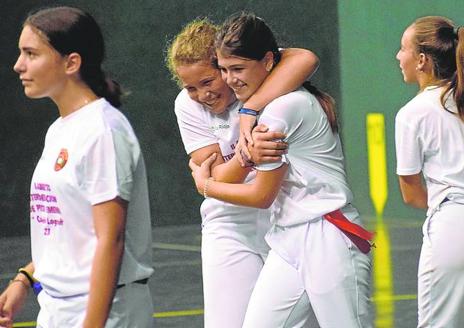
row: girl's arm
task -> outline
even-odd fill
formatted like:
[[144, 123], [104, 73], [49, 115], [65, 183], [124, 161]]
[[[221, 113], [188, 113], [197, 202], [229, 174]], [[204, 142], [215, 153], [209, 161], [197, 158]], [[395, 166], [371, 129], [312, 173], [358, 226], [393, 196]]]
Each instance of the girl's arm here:
[[211, 164], [215, 161], [215, 156], [211, 156], [199, 166], [191, 160], [189, 164], [192, 171], [192, 175], [195, 181], [198, 192], [202, 195], [238, 205], [260, 208], [268, 208], [273, 202], [279, 191], [287, 170], [288, 165], [283, 163], [279, 168], [269, 171], [258, 171], [256, 178], [252, 184], [234, 184], [215, 181], [211, 179], [210, 168]]
[[[180, 94], [176, 100], [175, 105], [175, 111], [181, 136], [185, 147], [189, 153], [190, 158], [196, 163], [200, 164], [206, 159], [214, 153], [218, 155], [214, 163], [212, 164], [214, 177], [219, 180], [229, 182], [241, 182], [249, 172], [249, 169], [243, 170], [238, 163], [237, 158], [234, 158], [225, 163], [218, 142], [218, 137], [214, 135], [204, 118], [203, 112], [206, 110], [190, 99], [188, 99], [186, 94]], [[283, 154], [283, 148], [280, 144], [278, 149], [272, 149], [273, 144], [266, 143], [266, 140], [275, 139], [276, 133], [262, 133], [259, 139], [264, 143], [257, 142], [256, 146], [257, 150], [261, 152], [255, 158], [261, 162], [270, 162], [281, 159], [265, 158], [267, 159], [260, 158], [262, 153], [262, 157], [267, 156], [271, 153], [275, 155], [279, 153]], [[208, 145], [201, 148], [195, 147], [199, 143]], [[261, 148], [262, 146], [267, 148]]]
[[281, 50], [281, 60], [273, 69], [270, 74], [254, 94], [245, 102], [244, 107], [257, 111], [261, 110], [274, 99], [290, 92], [298, 88], [315, 73], [319, 65], [319, 59], [314, 53], [309, 50], [297, 48], [289, 48]]
[[[237, 153], [232, 159], [227, 162], [223, 160], [220, 148], [218, 144], [214, 144], [199, 149], [192, 152], [190, 156], [194, 163], [198, 165], [202, 163], [212, 155], [217, 154], [211, 165], [211, 175], [215, 180], [230, 183], [241, 183], [252, 169], [242, 166]], [[268, 131], [268, 128], [264, 126], [258, 126], [255, 130], [259, 134], [251, 152], [253, 162], [257, 164], [275, 162], [281, 160], [281, 155], [286, 152], [287, 144], [283, 142], [276, 141], [284, 138], [285, 136], [282, 132]]]
[[[32, 287], [27, 277], [23, 274], [17, 274], [10, 282], [8, 286], [0, 296], [0, 326], [5, 327], [12, 327], [14, 318], [16, 314], [20, 311], [27, 297], [29, 291]], [[32, 276], [34, 272], [34, 266], [32, 261], [23, 268]]]
[[97, 238], [97, 246], [92, 265], [89, 298], [83, 328], [104, 327], [108, 316], [116, 289], [124, 247], [124, 239], [127, 209], [127, 202], [118, 197], [112, 200], [92, 206], [93, 221]]
[[419, 174], [404, 176], [399, 176], [399, 183], [404, 202], [408, 205], [418, 208], [425, 209], [428, 207], [427, 202], [427, 191], [426, 187], [423, 183], [421, 174]]
[[215, 157], [211, 161], [211, 175], [214, 179], [231, 183], [239, 183], [243, 181], [250, 171], [251, 169], [242, 167], [236, 159], [237, 155], [227, 162], [224, 161], [219, 145], [217, 144], [218, 143], [201, 148], [190, 153], [191, 161], [199, 165], [209, 158], [213, 156]]
[[[282, 56], [280, 61], [275, 67], [257, 91], [246, 102], [243, 107], [258, 111], [262, 109], [274, 99], [290, 92], [294, 90], [300, 86], [315, 73], [319, 65], [319, 59], [314, 53], [305, 49], [293, 48], [289, 48], [281, 51]], [[251, 115], [246, 115], [242, 114], [240, 117], [240, 139], [237, 147], [237, 151], [242, 150], [250, 159], [250, 154], [246, 146], [249, 142], [253, 146], [253, 140], [251, 132], [256, 122], [256, 117]], [[241, 161], [242, 165], [245, 162]]]

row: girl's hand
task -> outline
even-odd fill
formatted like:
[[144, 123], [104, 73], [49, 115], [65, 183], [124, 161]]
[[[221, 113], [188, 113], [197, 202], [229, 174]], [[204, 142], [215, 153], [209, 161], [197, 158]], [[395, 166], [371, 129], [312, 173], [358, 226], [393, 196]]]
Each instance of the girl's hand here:
[[0, 326], [9, 328], [13, 326], [13, 320], [15, 315], [22, 307], [26, 299], [28, 293], [29, 287], [27, 283], [23, 283], [15, 279], [0, 296]]
[[260, 124], [253, 129], [252, 134], [254, 141], [253, 146], [248, 145], [248, 150], [251, 155], [251, 161], [257, 164], [276, 162], [280, 162], [282, 155], [287, 153], [288, 144], [282, 141], [286, 136], [284, 133], [275, 131], [269, 131], [268, 127], [264, 125]]
[[238, 142], [236, 146], [235, 153], [240, 156], [236, 156], [242, 167], [247, 166], [247, 162], [249, 162], [251, 158], [251, 155], [247, 147], [254, 145], [252, 134], [252, 130], [256, 123], [256, 116], [242, 114], [239, 115], [240, 123], [240, 131], [239, 138]]
[[203, 196], [204, 188], [204, 184], [207, 179], [211, 177], [211, 166], [216, 159], [218, 153], [214, 153], [208, 157], [200, 166], [194, 163], [191, 158], [189, 162], [189, 166], [192, 171], [192, 176], [194, 179], [198, 192]]

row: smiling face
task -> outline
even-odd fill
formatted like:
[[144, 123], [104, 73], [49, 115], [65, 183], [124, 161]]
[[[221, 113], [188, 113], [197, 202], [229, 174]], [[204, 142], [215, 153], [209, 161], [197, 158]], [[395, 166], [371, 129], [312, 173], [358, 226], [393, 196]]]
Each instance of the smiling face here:
[[50, 97], [52, 98], [62, 90], [64, 82], [67, 77], [65, 73], [66, 69], [66, 59], [62, 56], [41, 37], [36, 30], [27, 25], [23, 29], [19, 41], [19, 46], [20, 54], [14, 66], [14, 70], [18, 73], [24, 87], [24, 91], [27, 97], [34, 98]]
[[235, 97], [232, 91], [222, 79], [219, 70], [215, 68], [208, 62], [201, 61], [196, 63], [180, 65], [175, 69], [182, 83], [182, 85], [187, 91], [191, 99], [200, 103], [211, 112], [214, 114], [220, 114], [224, 112], [231, 103], [235, 101]]
[[240, 101], [244, 102], [253, 95], [263, 82], [268, 75], [272, 67], [272, 53], [270, 52], [261, 60], [254, 60], [231, 55], [224, 55], [221, 51], [217, 51], [218, 64], [221, 71], [222, 77], [233, 90], [236, 96]]
[[418, 82], [418, 75], [417, 67], [419, 63], [419, 55], [413, 42], [414, 32], [414, 27], [408, 27], [405, 31], [402, 37], [401, 42], [401, 47], [396, 56], [396, 58], [399, 62], [400, 67], [403, 75], [404, 81], [408, 83], [414, 83]]

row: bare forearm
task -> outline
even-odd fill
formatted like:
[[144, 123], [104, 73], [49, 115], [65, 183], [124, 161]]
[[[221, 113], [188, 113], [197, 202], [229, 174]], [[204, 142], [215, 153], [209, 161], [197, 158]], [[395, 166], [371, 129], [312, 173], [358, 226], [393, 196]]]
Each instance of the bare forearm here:
[[422, 178], [421, 173], [413, 175], [407, 176], [399, 176], [399, 183], [404, 202], [408, 205], [417, 208], [425, 209], [428, 207], [427, 200], [427, 190]]
[[220, 182], [211, 180], [210, 167], [214, 157], [213, 155], [199, 166], [190, 160], [189, 165], [192, 170], [192, 175], [195, 181], [198, 192], [206, 197], [210, 197], [230, 203], [238, 205], [261, 208], [268, 208], [272, 203], [278, 194], [287, 171], [288, 166], [284, 164], [274, 170], [264, 171], [258, 171], [253, 183], [249, 184], [233, 184]]
[[86, 316], [83, 327], [85, 328], [104, 327], [106, 321], [110, 310], [117, 284], [124, 245], [124, 241], [122, 237], [117, 240], [99, 240], [93, 262], [91, 275], [89, 299], [87, 307]]
[[305, 80], [309, 78], [317, 69], [319, 64], [319, 60], [317, 56], [309, 50], [301, 49], [285, 49], [282, 53], [282, 58], [280, 62], [272, 71], [252, 97], [249, 98], [243, 106], [258, 111], [262, 109], [274, 99], [290, 92], [301, 86]]
[[[266, 192], [265, 190], [261, 190], [256, 184], [231, 184], [215, 181], [208, 181], [207, 190], [207, 196], [213, 198], [221, 200], [232, 204], [258, 208], [267, 208], [271, 205], [277, 194], [278, 190], [274, 192]], [[202, 190], [204, 190], [206, 181], [205, 179]]]
[[244, 180], [251, 170], [251, 168], [245, 168], [241, 166], [236, 157], [237, 153], [232, 159], [225, 163], [217, 165], [213, 168], [211, 173], [214, 180], [222, 182], [233, 183], [240, 183], [244, 181]]
[[427, 199], [427, 192], [425, 188], [422, 188], [422, 190], [417, 190], [414, 196], [412, 197], [408, 197], [403, 194], [403, 199], [406, 204], [413, 207], [422, 209], [426, 209], [428, 208]]

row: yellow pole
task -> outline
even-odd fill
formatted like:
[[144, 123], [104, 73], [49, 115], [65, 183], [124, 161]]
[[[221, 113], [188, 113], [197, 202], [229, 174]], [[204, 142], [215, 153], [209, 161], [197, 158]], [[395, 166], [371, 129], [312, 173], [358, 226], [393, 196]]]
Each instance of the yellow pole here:
[[385, 130], [384, 115], [380, 113], [369, 113], [367, 116], [367, 130], [368, 152], [369, 174], [369, 178], [370, 196], [374, 206], [377, 216], [378, 217], [382, 217], [388, 194], [386, 157], [385, 134]]
[[370, 196], [376, 212], [376, 235], [375, 242], [378, 247], [373, 249], [373, 257], [374, 299], [376, 311], [375, 327], [380, 328], [394, 328], [394, 293], [389, 234], [383, 222], [383, 213], [388, 194], [386, 152], [384, 115], [380, 113], [369, 113], [366, 120], [367, 130], [368, 159], [369, 167], [369, 184]]

